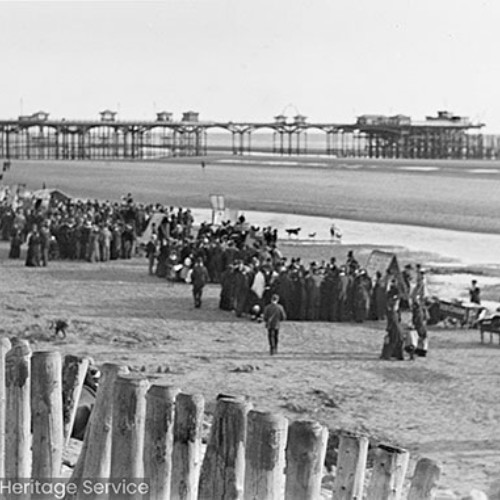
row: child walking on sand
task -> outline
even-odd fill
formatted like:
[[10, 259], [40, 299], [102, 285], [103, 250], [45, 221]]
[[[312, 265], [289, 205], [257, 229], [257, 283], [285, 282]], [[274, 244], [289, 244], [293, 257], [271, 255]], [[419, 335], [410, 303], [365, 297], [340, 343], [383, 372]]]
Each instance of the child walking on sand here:
[[279, 330], [281, 321], [286, 320], [286, 314], [284, 308], [279, 303], [279, 296], [275, 293], [271, 298], [271, 303], [265, 307], [263, 317], [268, 333], [268, 338], [271, 355], [277, 354], [278, 350]]

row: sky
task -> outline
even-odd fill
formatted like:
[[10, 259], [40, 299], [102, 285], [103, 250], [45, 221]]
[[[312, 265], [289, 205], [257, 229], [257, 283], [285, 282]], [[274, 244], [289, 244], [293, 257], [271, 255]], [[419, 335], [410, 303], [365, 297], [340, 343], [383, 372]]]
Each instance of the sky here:
[[418, 120], [444, 109], [487, 124], [485, 132], [500, 133], [500, 1], [492, 0], [229, 0], [97, 1], [0, 1], [0, 120], [44, 110], [53, 118], [93, 119], [104, 109], [118, 110], [118, 119], [154, 119], [156, 111], [171, 111], [178, 120], [186, 110], [199, 111], [201, 120], [242, 121], [270, 121], [278, 114], [307, 116], [310, 122], [352, 123], [359, 114], [407, 114]]

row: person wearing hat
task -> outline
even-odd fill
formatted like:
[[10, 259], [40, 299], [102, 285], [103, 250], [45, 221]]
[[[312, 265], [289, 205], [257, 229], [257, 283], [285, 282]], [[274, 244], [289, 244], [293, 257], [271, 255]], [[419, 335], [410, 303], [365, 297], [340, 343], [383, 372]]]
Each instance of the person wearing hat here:
[[360, 266], [354, 255], [352, 250], [348, 251], [348, 252], [346, 264], [347, 271], [349, 275], [354, 275], [357, 270], [358, 270]]
[[202, 295], [204, 286], [208, 283], [209, 279], [208, 271], [203, 262], [203, 260], [200, 256], [196, 261], [193, 267], [191, 274], [192, 291], [194, 300], [194, 308], [200, 308], [202, 304]]
[[273, 294], [271, 301], [264, 309], [263, 318], [268, 334], [268, 339], [271, 356], [278, 353], [279, 330], [281, 322], [287, 319], [285, 311], [283, 307], [279, 302], [279, 297], [277, 294]]

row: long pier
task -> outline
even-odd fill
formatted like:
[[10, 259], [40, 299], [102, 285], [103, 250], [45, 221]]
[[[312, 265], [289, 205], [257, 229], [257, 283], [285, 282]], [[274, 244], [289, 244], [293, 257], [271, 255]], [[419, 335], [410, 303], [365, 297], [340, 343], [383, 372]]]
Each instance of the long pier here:
[[0, 120], [0, 158], [6, 159], [81, 160], [106, 159], [154, 159], [179, 156], [204, 156], [210, 154], [224, 154], [241, 155], [258, 153], [281, 155], [303, 155], [312, 154], [339, 157], [442, 159], [500, 159], [500, 138], [479, 133], [484, 124], [473, 124], [468, 119], [454, 116], [447, 112], [441, 112], [418, 123], [405, 116], [386, 117], [379, 115], [363, 115], [354, 123], [310, 123], [302, 114], [291, 118], [280, 115], [270, 122], [234, 122], [200, 121], [197, 112], [185, 112], [181, 120], [174, 121], [170, 112], [157, 113], [156, 121], [117, 121], [115, 112], [107, 110], [102, 112], [99, 120], [83, 120], [49, 119], [48, 113], [40, 112], [13, 120]]

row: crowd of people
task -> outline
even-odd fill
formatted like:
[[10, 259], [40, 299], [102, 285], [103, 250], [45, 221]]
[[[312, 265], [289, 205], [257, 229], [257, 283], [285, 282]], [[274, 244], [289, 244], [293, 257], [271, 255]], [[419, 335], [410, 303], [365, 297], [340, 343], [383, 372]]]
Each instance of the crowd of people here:
[[[383, 359], [404, 359], [405, 349], [411, 359], [416, 355], [425, 356], [427, 351], [426, 306], [425, 272], [418, 268], [413, 271], [412, 265], [407, 265], [398, 280], [396, 275], [383, 274], [378, 270], [372, 279], [364, 268], [363, 270], [350, 250], [344, 264], [338, 265], [335, 258], [320, 264], [312, 262], [306, 267], [299, 258], [289, 259], [282, 257], [277, 262], [271, 255], [255, 256], [248, 261], [239, 257], [223, 271], [221, 282], [220, 308], [224, 310], [234, 310], [237, 317], [247, 315], [258, 321], [273, 296], [278, 296], [287, 318], [294, 321], [362, 322], [366, 320], [387, 320], [387, 334], [382, 354]], [[412, 329], [401, 322], [401, 313], [406, 311], [412, 315]]]
[[0, 205], [0, 233], [3, 240], [10, 240], [9, 258], [20, 259], [22, 246], [26, 245], [26, 265], [32, 267], [47, 266], [49, 261], [58, 259], [81, 260], [92, 262], [104, 262], [120, 259], [128, 259], [137, 254], [139, 248], [138, 239], [146, 229], [153, 213], [164, 213], [163, 229], [168, 226], [168, 235], [175, 239], [190, 238], [194, 220], [189, 209], [169, 207], [158, 204], [144, 204], [134, 202], [132, 194], [122, 197], [121, 202], [102, 202], [91, 200], [86, 201], [71, 199], [50, 204], [47, 208], [34, 204], [14, 209], [6, 203]]
[[[9, 258], [20, 258], [22, 245], [27, 243], [26, 266], [46, 266], [51, 259], [85, 260], [91, 262], [128, 259], [137, 253], [141, 241], [149, 263], [149, 273], [164, 278], [192, 283], [195, 307], [201, 307], [202, 289], [206, 283], [219, 283], [221, 288], [219, 306], [222, 310], [235, 312], [237, 318], [246, 315], [255, 320], [262, 320], [265, 309], [277, 296], [286, 317], [294, 321], [362, 322], [366, 320], [387, 320], [387, 333], [382, 354], [385, 359], [403, 359], [405, 347], [411, 358], [415, 353], [425, 355], [427, 342], [425, 296], [425, 283], [421, 269], [416, 269], [416, 280], [413, 284], [411, 265], [405, 268], [399, 281], [392, 275], [378, 271], [372, 277], [360, 266], [351, 250], [344, 263], [338, 263], [333, 256], [328, 262], [304, 264], [300, 258], [287, 259], [279, 250], [277, 230], [271, 227], [261, 228], [250, 226], [242, 215], [234, 224], [227, 221], [219, 225], [203, 222], [195, 233], [193, 217], [189, 209], [137, 203], [130, 193], [119, 202], [84, 201], [71, 199], [51, 204], [47, 207], [35, 206], [14, 210], [6, 205], [0, 206], [0, 235], [11, 242]], [[412, 312], [413, 327], [411, 332], [405, 331], [401, 323], [401, 310]]]

